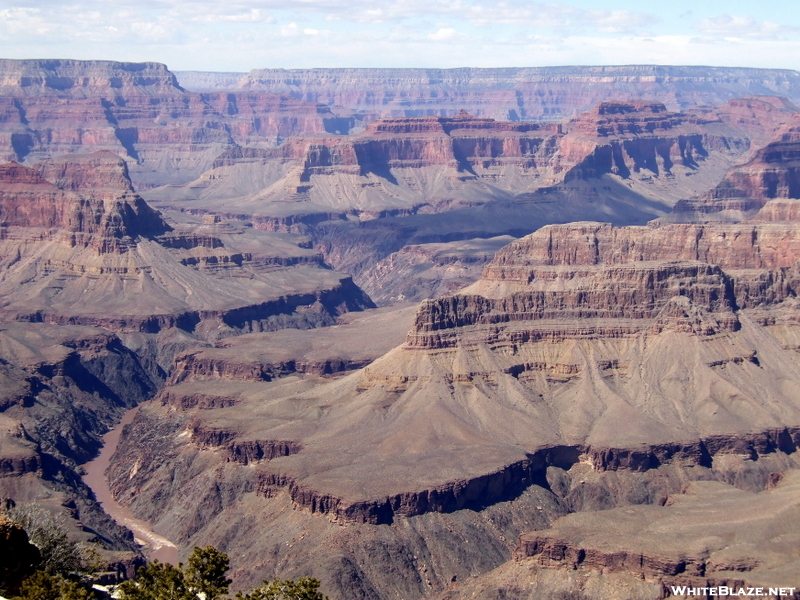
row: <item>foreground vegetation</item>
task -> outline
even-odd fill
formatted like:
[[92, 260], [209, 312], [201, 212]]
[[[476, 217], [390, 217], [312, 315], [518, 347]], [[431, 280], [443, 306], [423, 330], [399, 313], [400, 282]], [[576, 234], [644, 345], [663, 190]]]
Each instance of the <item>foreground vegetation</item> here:
[[[14, 600], [94, 600], [104, 595], [93, 587], [91, 574], [103, 568], [98, 554], [90, 545], [70, 541], [65, 532], [65, 524], [50, 512], [33, 505], [8, 510], [5, 516], [22, 526], [29, 540], [38, 550], [38, 560], [33, 571], [21, 583], [0, 592]], [[231, 581], [226, 575], [230, 567], [228, 555], [211, 546], [203, 548], [195, 547], [185, 566], [180, 563], [176, 566], [155, 560], [139, 569], [135, 578], [118, 585], [112, 596], [121, 600], [221, 600], [228, 598]], [[295, 580], [278, 580], [264, 581], [262, 585], [245, 593], [240, 591], [233, 597], [237, 600], [329, 600], [317, 590], [321, 583], [314, 578], [304, 577]]]

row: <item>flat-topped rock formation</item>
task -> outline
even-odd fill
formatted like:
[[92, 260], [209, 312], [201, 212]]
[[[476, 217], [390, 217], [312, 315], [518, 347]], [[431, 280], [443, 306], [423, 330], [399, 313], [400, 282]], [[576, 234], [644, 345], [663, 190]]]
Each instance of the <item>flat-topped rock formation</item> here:
[[184, 93], [174, 74], [169, 71], [165, 65], [153, 62], [138, 63], [107, 61], [86, 61], [62, 59], [38, 60], [20, 60], [0, 59], [0, 96], [43, 96], [77, 97], [104, 96], [110, 93], [121, 95], [129, 93], [155, 95]]
[[[212, 170], [186, 188], [156, 190], [148, 196], [165, 204], [171, 202], [210, 210], [215, 197], [225, 197], [230, 210], [248, 211], [255, 215], [284, 217], [288, 214], [354, 212], [365, 218], [385, 217], [397, 211], [408, 213], [450, 211], [465, 205], [495, 201], [565, 181], [599, 178], [611, 172], [625, 179], [645, 171], [650, 179], [729, 167], [732, 158], [749, 150], [749, 138], [729, 118], [727, 123], [714, 114], [700, 116], [669, 112], [661, 102], [607, 102], [563, 125], [508, 122], [476, 117], [463, 111], [452, 117], [394, 118], [378, 120], [357, 136], [290, 140], [279, 150], [233, 149], [220, 156]], [[680, 181], [681, 191], [688, 184]]]
[[0, 157], [30, 164], [63, 153], [82, 153], [105, 149], [125, 156], [137, 185], [144, 187], [191, 180], [210, 167], [215, 157], [228, 148], [238, 145], [276, 146], [280, 140], [293, 135], [307, 135], [349, 129], [351, 121], [343, 120], [326, 107], [270, 93], [190, 93], [180, 87], [174, 75], [163, 65], [156, 63], [120, 63], [108, 61], [42, 60], [2, 60], [0, 64]]
[[[359, 136], [289, 140], [279, 149], [233, 148], [218, 157], [214, 168], [187, 186], [152, 189], [145, 196], [158, 207], [223, 214], [226, 218], [251, 219], [256, 227], [270, 231], [290, 231], [310, 235], [333, 267], [353, 274], [358, 285], [369, 285], [374, 265], [404, 246], [506, 235], [520, 236], [549, 223], [589, 219], [613, 220], [615, 224], [641, 224], [666, 214], [676, 200], [697, 195], [717, 183], [729, 166], [750, 153], [750, 136], [772, 135], [790, 112], [786, 105], [750, 98], [741, 110], [771, 114], [759, 132], [749, 125], [739, 130], [734, 117], [722, 117], [709, 110], [700, 114], [672, 113], [656, 102], [607, 102], [563, 125], [502, 122], [461, 113], [452, 117], [392, 118], [374, 122]], [[731, 107], [725, 107], [725, 114], [737, 112]]]
[[[243, 335], [217, 343], [214, 347], [190, 350], [176, 356], [170, 382], [174, 384], [189, 380], [205, 381], [209, 380], [266, 381], [296, 373], [324, 376], [362, 368], [390, 350], [403, 340], [412, 320], [416, 306], [409, 304], [343, 315], [339, 320], [340, 324], [316, 330], [296, 331], [281, 331]], [[206, 384], [198, 383], [201, 389]]]
[[[159, 400], [147, 406], [131, 430], [111, 476], [115, 493], [135, 510], [156, 519], [178, 539], [212, 540], [214, 525], [198, 531], [179, 498], [158, 496], [178, 464], [208, 464], [192, 477], [227, 471], [228, 489], [248, 490], [248, 509], [270, 512], [289, 502], [296, 511], [346, 525], [391, 524], [399, 529], [411, 520], [437, 514], [447, 523], [464, 509], [480, 512], [505, 502], [520, 502], [538, 484], [552, 486], [550, 470], [585, 467], [596, 473], [617, 472], [643, 475], [656, 468], [712, 469], [734, 454], [766, 461], [795, 452], [800, 439], [800, 373], [795, 350], [799, 333], [795, 316], [800, 242], [792, 222], [615, 228], [598, 222], [546, 227], [501, 249], [476, 283], [457, 294], [423, 302], [405, 343], [355, 373], [324, 383], [310, 377], [287, 377], [264, 382], [207, 377], [165, 388]], [[158, 462], [142, 442], [157, 422], [164, 440], [157, 453], [170, 457]], [[229, 515], [244, 507], [229, 496], [217, 515]]]
[[171, 229], [131, 188], [122, 160], [108, 152], [73, 159], [65, 158], [31, 169], [12, 163], [0, 166], [0, 217], [2, 221], [3, 274], [0, 286], [3, 290], [2, 313], [6, 319], [99, 325], [116, 330], [154, 333], [173, 326], [195, 333], [278, 328], [292, 323], [310, 325], [333, 322], [334, 315], [372, 303], [347, 277], [320, 267], [319, 256], [300, 248], [290, 253], [285, 242], [275, 240], [280, 249], [272, 248], [269, 234], [253, 235], [245, 229], [211, 223], [203, 227]]
[[692, 482], [683, 493], [669, 496], [664, 506], [638, 506], [599, 512], [574, 513], [556, 521], [551, 529], [521, 535], [515, 558], [518, 562], [527, 560], [545, 568], [629, 574], [657, 584], [666, 594], [674, 586], [702, 587], [763, 588], [767, 596], [770, 588], [793, 588], [784, 597], [798, 598], [798, 569], [800, 557], [792, 540], [798, 536], [794, 529], [800, 471], [793, 471], [773, 488], [759, 493], [747, 492], [718, 482]]
[[108, 151], [73, 159], [63, 159], [31, 169], [13, 162], [0, 165], [0, 221], [6, 234], [9, 228], [31, 228], [115, 238], [159, 235], [170, 229], [157, 213], [142, 200], [133, 190], [128, 177], [126, 162]]
[[[473, 68], [445, 69], [255, 69], [241, 79], [236, 87], [240, 89], [264, 90], [358, 110], [375, 112], [382, 117], [453, 115], [465, 108], [474, 115], [507, 120], [557, 120], [574, 115], [600, 102], [613, 99], [662, 100], [673, 110], [681, 110], [694, 105], [721, 104], [737, 96], [763, 94], [800, 98], [800, 77], [795, 71], [714, 67], [629, 65], [586, 67], [581, 66], [487, 69]], [[186, 86], [192, 89], [192, 79], [186, 79]]]

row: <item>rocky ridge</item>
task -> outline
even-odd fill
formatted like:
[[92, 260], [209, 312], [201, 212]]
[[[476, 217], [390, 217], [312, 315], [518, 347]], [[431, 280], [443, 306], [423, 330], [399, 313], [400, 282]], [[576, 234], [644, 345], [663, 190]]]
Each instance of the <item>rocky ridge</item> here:
[[309, 252], [296, 247], [295, 257], [270, 259], [269, 235], [259, 240], [239, 229], [213, 223], [197, 228], [171, 228], [132, 189], [126, 175], [125, 162], [108, 152], [77, 158], [70, 157], [38, 166], [38, 171], [12, 163], [3, 166], [0, 193], [4, 265], [1, 286], [5, 291], [1, 310], [6, 319], [97, 325], [120, 331], [151, 333], [175, 327], [191, 332], [246, 330], [283, 327], [283, 322], [309, 325], [320, 324], [345, 310], [371, 305], [350, 279], [322, 268]]
[[207, 169], [222, 151], [236, 145], [277, 145], [279, 141], [292, 135], [322, 133], [345, 127], [329, 108], [270, 93], [224, 92], [191, 93], [180, 87], [174, 75], [163, 65], [156, 63], [119, 63], [107, 61], [36, 60], [2, 60], [0, 64], [0, 158], [31, 164], [64, 153], [83, 153], [104, 149], [124, 156], [129, 163], [132, 176], [139, 187], [189, 181]]
[[751, 141], [772, 135], [792, 115], [791, 105], [769, 99], [750, 98], [713, 110], [674, 114], [655, 102], [607, 102], [562, 126], [501, 122], [460, 113], [452, 117], [396, 118], [377, 121], [356, 137], [293, 139], [276, 150], [232, 149], [219, 157], [213, 169], [188, 186], [151, 190], [146, 196], [159, 207], [220, 213], [227, 218], [250, 219], [260, 230], [297, 232], [310, 235], [333, 267], [353, 274], [358, 285], [367, 285], [377, 262], [406, 246], [503, 235], [522, 236], [548, 223], [612, 218], [616, 224], [640, 224], [666, 214], [677, 199], [691, 197], [717, 184], [734, 161], [749, 154]]
[[471, 68], [455, 69], [255, 69], [241, 79], [236, 87], [251, 90], [266, 90], [327, 104], [376, 113], [382, 117], [452, 116], [465, 109], [478, 116], [507, 120], [560, 120], [588, 109], [599, 102], [615, 99], [660, 100], [676, 111], [695, 105], [723, 104], [733, 97], [748, 95], [773, 95], [799, 98], [797, 73], [790, 71], [712, 67], [631, 65], [627, 66], [588, 66], [488, 69]]
[[[666, 469], [690, 479], [703, 472], [712, 478], [729, 456], [743, 455], [767, 465], [794, 455], [800, 438], [800, 410], [793, 391], [800, 383], [794, 352], [796, 264], [800, 251], [792, 222], [618, 228], [596, 223], [549, 226], [502, 249], [485, 269], [482, 280], [456, 295], [427, 301], [420, 307], [406, 343], [353, 374], [322, 384], [306, 377], [232, 383], [203, 371], [202, 391], [188, 379], [164, 390], [160, 404], [149, 405], [131, 431], [111, 476], [115, 492], [135, 509], [161, 522], [177, 539], [215, 540], [214, 527], [199, 525], [247, 506], [268, 512], [288, 502], [307, 519], [324, 517], [349, 527], [388, 524], [400, 531], [414, 520], [440, 514], [447, 523], [466, 509], [481, 513], [496, 505], [525, 502], [531, 488], [554, 489], [553, 471], [570, 473], [585, 467], [596, 473], [646, 473]], [[213, 516], [170, 518], [185, 509], [177, 498], [154, 498], [165, 479], [175, 477], [175, 464], [208, 466], [223, 460], [231, 493]], [[140, 450], [154, 422], [160, 423], [165, 461], [140, 470], [152, 458]], [[681, 485], [663, 482], [662, 493], [677, 493]], [[244, 452], [242, 444], [254, 444], [262, 450]], [[249, 471], [236, 471], [232, 464], [245, 462]], [[658, 494], [638, 500], [656, 503]], [[281, 452], [263, 451], [281, 445]]]
[[[107, 151], [84, 155], [68, 155], [28, 167], [13, 162], [0, 164], [0, 253], [3, 257], [0, 275], [0, 316], [5, 324], [0, 327], [0, 497], [42, 505], [67, 517], [72, 538], [102, 543], [105, 559], [118, 562], [119, 556], [106, 553], [128, 551], [125, 564], [132, 569], [140, 559], [132, 535], [103, 513], [90, 489], [81, 480], [81, 465], [93, 457], [102, 445], [102, 436], [131, 408], [153, 395], [171, 368], [173, 355], [182, 350], [248, 331], [335, 324], [337, 315], [373, 305], [348, 277], [332, 272], [306, 241], [296, 236], [265, 233], [215, 218], [197, 219], [178, 217], [169, 224], [132, 189], [125, 160]], [[266, 447], [242, 445], [236, 456], [263, 458]]]

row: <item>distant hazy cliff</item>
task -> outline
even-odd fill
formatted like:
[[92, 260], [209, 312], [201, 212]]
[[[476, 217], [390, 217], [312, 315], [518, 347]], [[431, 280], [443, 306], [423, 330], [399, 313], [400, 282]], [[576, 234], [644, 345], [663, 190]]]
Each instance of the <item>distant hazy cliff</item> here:
[[[800, 73], [791, 70], [688, 66], [633, 65], [585, 67], [579, 66], [523, 68], [395, 69], [254, 69], [229, 89], [261, 90], [290, 95], [303, 100], [367, 111], [377, 111], [382, 116], [451, 116], [463, 108], [476, 115], [515, 120], [562, 119], [608, 99], [658, 99], [674, 110], [702, 104], [721, 104], [734, 97], [748, 95], [779, 95], [794, 98], [800, 97]], [[234, 73], [176, 72], [177, 77], [186, 88], [199, 90], [218, 89], [232, 83]]]

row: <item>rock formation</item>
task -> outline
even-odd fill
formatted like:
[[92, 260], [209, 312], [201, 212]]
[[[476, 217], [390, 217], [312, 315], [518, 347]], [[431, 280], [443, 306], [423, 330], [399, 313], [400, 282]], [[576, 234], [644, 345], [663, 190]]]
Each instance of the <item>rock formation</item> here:
[[[716, 187], [696, 198], [680, 201], [673, 212], [663, 221], [682, 222], [704, 220], [741, 220], [747, 218], [762, 220], [794, 220], [790, 214], [785, 212], [788, 207], [785, 202], [770, 202], [777, 200], [800, 197], [800, 181], [798, 174], [800, 155], [800, 123], [796, 116], [779, 129], [775, 137], [765, 146], [757, 151], [751, 160], [744, 164], [731, 169]], [[770, 207], [763, 214], [758, 212], [769, 203]]]
[[99, 508], [91, 492], [80, 480], [80, 466], [98, 451], [103, 434], [120, 419], [125, 411], [154, 394], [157, 385], [139, 359], [116, 335], [105, 330], [87, 327], [23, 323], [11, 323], [0, 326], [0, 472], [0, 497], [13, 499], [15, 503], [37, 502], [72, 519], [71, 535], [83, 540], [100, 542], [106, 550], [132, 551], [135, 547], [131, 533], [118, 526]]
[[479, 279], [484, 267], [499, 249], [514, 240], [511, 236], [499, 236], [487, 239], [476, 239], [446, 243], [433, 243], [407, 246], [385, 258], [360, 274], [359, 279], [363, 288], [377, 304], [386, 304], [401, 301], [419, 301], [453, 293]]
[[77, 158], [70, 157], [39, 165], [36, 170], [11, 163], [0, 167], [0, 215], [2, 222], [3, 273], [0, 283], [4, 298], [0, 311], [6, 320], [97, 325], [120, 331], [154, 333], [174, 327], [198, 333], [282, 327], [277, 321], [295, 319], [297, 324], [313, 325], [332, 321], [335, 314], [372, 304], [349, 280], [301, 257], [310, 253], [297, 247], [293, 259], [272, 250], [269, 235], [254, 238], [244, 230], [213, 223], [195, 228], [170, 228], [131, 188], [122, 160], [108, 152]]
[[[539, 597], [559, 591], [602, 597], [658, 597], [669, 582], [760, 582], [796, 568], [797, 552], [765, 534], [748, 549], [731, 536], [732, 521], [776, 527], [755, 514], [759, 505], [791, 514], [800, 440], [797, 296], [800, 283], [794, 104], [774, 97], [743, 97], [720, 107], [679, 107], [680, 86], [703, 82], [702, 69], [575, 68], [549, 100], [533, 85], [509, 85], [490, 100], [500, 107], [510, 92], [519, 111], [496, 121], [486, 111], [485, 77], [552, 77], [554, 72], [433, 72], [454, 90], [432, 115], [398, 113], [385, 89], [386, 119], [309, 102], [318, 73], [306, 72], [281, 96], [255, 88], [273, 85], [274, 72], [234, 93], [185, 91], [162, 65], [62, 61], [8, 61], [0, 65], [0, 106], [7, 112], [0, 139], [12, 161], [0, 165], [0, 438], [0, 497], [35, 500], [73, 517], [74, 535], [129, 549], [132, 540], [102, 516], [78, 474], [122, 411], [148, 398], [123, 436], [107, 476], [117, 498], [184, 549], [212, 543], [230, 554], [240, 588], [273, 577], [318, 576], [329, 596], [361, 599], [486, 596]], [[794, 91], [795, 73], [727, 69], [722, 93]], [[711, 510], [727, 511], [695, 546], [683, 543], [684, 530], [660, 546], [643, 524], [696, 523]], [[327, 267], [350, 270], [383, 300], [432, 296], [415, 309], [390, 307], [354, 317], [350, 312], [373, 305], [353, 280]], [[534, 106], [561, 111], [602, 96], [602, 102], [562, 124], [529, 122]], [[402, 102], [428, 102], [431, 82], [417, 74]], [[358, 76], [331, 86], [331, 94], [358, 105]], [[159, 214], [136, 192], [128, 174], [141, 186], [187, 181], [142, 192], [166, 212]], [[608, 86], [638, 85], [634, 99], [608, 99]], [[533, 574], [512, 589], [507, 580], [524, 569]], [[614, 529], [624, 525], [631, 543], [613, 542]], [[471, 100], [472, 115], [448, 106]], [[659, 100], [648, 94], [669, 88], [676, 95]], [[680, 199], [675, 214], [644, 226], [650, 218], [663, 216]]]
[[[279, 149], [234, 148], [219, 156], [213, 169], [185, 187], [161, 187], [146, 194], [158, 207], [218, 212], [229, 218], [250, 218], [260, 229], [308, 233], [335, 268], [352, 273], [361, 286], [373, 275], [360, 273], [406, 245], [505, 235], [522, 236], [547, 223], [612, 217], [616, 224], [640, 224], [667, 213], [676, 200], [696, 195], [716, 184], [733, 162], [749, 154], [751, 139], [772, 135], [791, 115], [792, 106], [770, 99], [749, 98], [719, 109], [675, 114], [656, 102], [607, 102], [562, 125], [502, 122], [461, 113], [451, 117], [397, 118], [378, 120], [357, 136], [289, 140]], [[753, 126], [757, 114], [762, 126]]]
[[[695, 105], [723, 104], [733, 97], [749, 95], [772, 95], [798, 98], [798, 73], [791, 71], [757, 69], [631, 65], [625, 66], [513, 68], [495, 69], [464, 68], [460, 69], [255, 69], [240, 80], [236, 88], [267, 91], [378, 114], [382, 117], [453, 116], [462, 108], [478, 116], [509, 120], [562, 120], [606, 100], [660, 100], [676, 111]], [[186, 78], [186, 87], [192, 88], [193, 80]]]
[[340, 128], [339, 119], [329, 108], [269, 93], [215, 92], [200, 94], [185, 91], [166, 67], [157, 63], [121, 63], [106, 61], [39, 60], [1, 60], [0, 65], [0, 158], [31, 163], [64, 153], [82, 153], [105, 149], [125, 156], [138, 187], [189, 181], [210, 167], [215, 157], [227, 148], [237, 145], [274, 145], [290, 135], [323, 133], [329, 128]]
[[[203, 369], [202, 400], [193, 400], [201, 389], [187, 380], [167, 388], [134, 425], [111, 476], [115, 491], [135, 509], [162, 524], [176, 539], [198, 541], [218, 539], [209, 524], [246, 509], [270, 514], [289, 503], [309, 519], [330, 518], [348, 527], [391, 524], [397, 545], [408, 543], [401, 531], [426, 515], [441, 514], [440, 523], [450, 523], [462, 510], [484, 511], [504, 503], [525, 505], [532, 487], [546, 484], [552, 469], [573, 470], [584, 464], [597, 473], [624, 471], [643, 474], [661, 468], [702, 469], [712, 477], [727, 455], [793, 456], [800, 439], [800, 407], [795, 400], [800, 378], [793, 348], [798, 332], [794, 315], [800, 241], [792, 222], [763, 223], [614, 228], [607, 224], [585, 223], [546, 227], [503, 248], [485, 269], [481, 281], [455, 295], [422, 302], [405, 344], [351, 375], [323, 385], [291, 378], [265, 383], [208, 379], [213, 370]], [[175, 464], [225, 464], [227, 497], [213, 514], [177, 517], [187, 509], [179, 499], [159, 496], [167, 478], [176, 478]], [[141, 440], [157, 421], [165, 440], [159, 454], [169, 457], [157, 465]], [[552, 519], [563, 506], [558, 501], [540, 516]], [[336, 571], [327, 580], [341, 594], [353, 591], [336, 583]], [[659, 484], [666, 494], [681, 490], [675, 482]], [[204, 479], [210, 471], [200, 470], [191, 476]], [[237, 470], [233, 463], [247, 464], [248, 472]], [[382, 597], [385, 591], [353, 597]]]
[[99, 450], [102, 435], [121, 418], [122, 413], [153, 394], [171, 367], [173, 355], [188, 347], [248, 331], [333, 324], [337, 315], [373, 304], [346, 276], [332, 272], [305, 242], [285, 235], [264, 233], [211, 218], [202, 222], [189, 218], [169, 224], [133, 191], [124, 160], [106, 151], [86, 155], [70, 155], [28, 167], [13, 163], [0, 164], [0, 253], [3, 257], [0, 273], [0, 317], [5, 324], [0, 329], [0, 413], [0, 497], [48, 503], [71, 518], [75, 537], [102, 541], [107, 550], [134, 550], [133, 538], [114, 524], [101, 510], [80, 477], [80, 466]]

